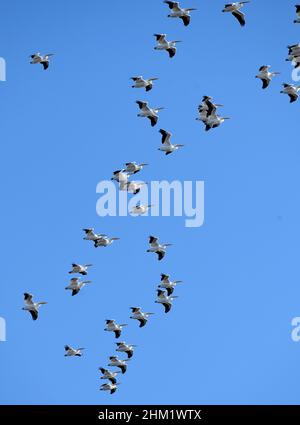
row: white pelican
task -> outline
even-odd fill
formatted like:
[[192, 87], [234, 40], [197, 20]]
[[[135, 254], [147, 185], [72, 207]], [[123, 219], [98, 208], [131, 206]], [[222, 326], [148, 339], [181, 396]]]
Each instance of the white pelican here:
[[120, 190], [125, 191], [126, 191], [135, 195], [138, 193], [139, 193], [143, 186], [147, 185], [145, 184], [147, 183], [143, 182], [131, 181], [133, 182], [129, 182], [120, 184]]
[[107, 369], [100, 367], [99, 369], [103, 375], [100, 379], [108, 379], [111, 383], [116, 384], [117, 380], [116, 379], [117, 374], [121, 372], [118, 371], [114, 372], [112, 372]]
[[284, 83], [283, 85], [284, 89], [281, 92], [281, 93], [286, 94], [290, 97], [290, 103], [292, 103], [298, 100], [299, 95], [298, 93], [300, 90], [300, 86], [297, 86], [292, 84], [288, 84]]
[[72, 356], [76, 356], [81, 357], [82, 355], [81, 351], [85, 349], [84, 348], [80, 348], [74, 349], [71, 347], [67, 345], [65, 345], [65, 355], [63, 355], [68, 357]]
[[132, 357], [134, 352], [134, 347], [135, 349], [136, 345], [131, 345], [127, 344], [124, 342], [118, 342], [116, 343], [117, 347], [116, 351], [119, 352], [123, 352], [127, 354], [128, 358], [130, 358]]
[[109, 357], [110, 363], [109, 362], [108, 366], [114, 366], [120, 368], [123, 375], [126, 372], [127, 368], [127, 364], [126, 364], [129, 360], [130, 359], [126, 359], [122, 360], [117, 357], [118, 356], [111, 356]]
[[111, 180], [114, 180], [120, 183], [126, 183], [128, 180], [129, 176], [125, 169], [121, 170], [117, 170], [113, 172], [113, 178], [112, 176]]
[[99, 247], [106, 247], [112, 244], [114, 240], [118, 240], [121, 238], [115, 237], [109, 237], [106, 235], [98, 235], [98, 238], [94, 241], [94, 245], [96, 248]]
[[295, 5], [297, 17], [298, 18], [294, 20], [295, 25], [296, 24], [300, 23], [300, 5], [298, 4], [299, 5]]
[[126, 324], [116, 324], [115, 320], [106, 320], [106, 328], [104, 329], [105, 331], [114, 332], [115, 334], [115, 338], [119, 338], [121, 334], [122, 328], [128, 325]]
[[209, 116], [208, 116], [205, 122], [205, 131], [209, 131], [210, 129], [219, 127], [225, 120], [229, 120], [231, 118], [227, 117], [222, 117], [217, 115], [217, 114], [213, 114]]
[[28, 311], [31, 315], [33, 320], [37, 320], [38, 316], [38, 310], [41, 305], [44, 305], [48, 303], [46, 302], [33, 302], [33, 295], [28, 293], [24, 293], [24, 297], [25, 307], [22, 308], [22, 310]]
[[273, 77], [281, 74], [278, 72], [271, 72], [269, 71], [271, 67], [270, 65], [264, 65], [266, 66], [261, 66], [259, 69], [259, 74], [254, 78], [258, 78], [261, 79], [263, 84], [261, 88], [266, 89], [269, 85]]
[[240, 2], [237, 2], [229, 4], [226, 4], [224, 10], [223, 8], [223, 12], [230, 12], [239, 22], [241, 26], [245, 26], [245, 16], [240, 10], [245, 4], [251, 2], [249, 1], [244, 1]]
[[158, 255], [158, 259], [159, 261], [163, 259], [165, 255], [167, 247], [173, 245], [171, 244], [159, 244], [158, 242], [158, 238], [153, 236], [149, 236], [149, 242], [150, 248], [146, 251], [149, 252], [154, 252]]
[[155, 38], [156, 36], [157, 46], [154, 47], [155, 50], [164, 50], [168, 52], [170, 58], [174, 57], [176, 53], [176, 43], [182, 42], [179, 40], [171, 41], [167, 41], [166, 38], [166, 34], [154, 34]]
[[72, 263], [72, 270], [68, 273], [71, 274], [78, 273], [82, 275], [87, 275], [88, 273], [88, 268], [93, 266], [91, 265], [93, 264], [88, 264], [82, 265], [74, 263]]
[[160, 110], [165, 109], [161, 107], [159, 108], [151, 108], [148, 106], [148, 102], [138, 100], [138, 101], [135, 102], [138, 104], [140, 111], [140, 113], [136, 116], [140, 117], [144, 117], [148, 118], [151, 122], [151, 126], [153, 127], [157, 124], [158, 120], [158, 115], [157, 115]]
[[141, 76], [136, 76], [138, 77], [132, 77], [130, 78], [134, 81], [134, 85], [132, 85], [132, 88], [144, 88], [147, 90], [145, 91], [150, 91], [153, 87], [153, 81], [155, 81], [159, 79], [155, 77], [153, 78], [145, 79]]
[[119, 384], [120, 386], [120, 383], [106, 383], [101, 385], [100, 390], [105, 391], [110, 391], [110, 395], [111, 394], [115, 393], [118, 387]]
[[164, 0], [164, 3], [168, 4], [172, 12], [168, 15], [168, 17], [173, 18], [181, 18], [185, 26], [188, 26], [190, 22], [190, 12], [193, 11], [198, 10], [194, 8], [181, 8], [179, 4], [179, 2]]
[[141, 171], [144, 167], [145, 166], [149, 165], [146, 163], [137, 164], [136, 162], [129, 162], [125, 164], [126, 166], [126, 170], [124, 171], [130, 175], [136, 174], [137, 173]]
[[165, 313], [168, 313], [171, 309], [172, 305], [172, 301], [176, 298], [179, 298], [176, 296], [167, 296], [165, 291], [158, 289], [157, 292], [157, 298], [155, 302], [155, 303], [159, 303], [163, 305], [165, 309]]
[[73, 296], [77, 295], [80, 291], [86, 284], [90, 283], [92, 282], [88, 280], [86, 281], [80, 281], [80, 278], [76, 277], [75, 277], [70, 280], [70, 284], [64, 289], [69, 290], [73, 291], [72, 292], [72, 296]]
[[38, 52], [39, 53], [34, 54], [30, 56], [32, 60], [31, 61], [30, 63], [32, 64], [36, 64], [38, 63], [42, 64], [45, 71], [49, 66], [49, 58], [54, 55], [52, 54], [47, 54], [43, 56]]
[[170, 277], [169, 275], [161, 273], [161, 281], [159, 285], [157, 286], [160, 288], [166, 289], [167, 291], [168, 296], [170, 296], [173, 292], [178, 283], [182, 283], [182, 281], [178, 280], [170, 281], [169, 277]]
[[148, 209], [152, 207], [152, 205], [141, 205], [139, 202], [137, 205], [132, 208], [131, 213], [132, 214], [139, 216], [140, 216], [147, 213]]
[[201, 113], [205, 114], [206, 118], [211, 115], [216, 113], [218, 107], [222, 107], [224, 105], [220, 104], [215, 104], [212, 102], [212, 98], [209, 96], [203, 96], [202, 103], [198, 106], [198, 110], [201, 115]]
[[160, 129], [159, 132], [162, 136], [162, 145], [157, 149], [165, 153], [165, 155], [168, 155], [179, 149], [179, 148], [185, 146], [182, 144], [172, 144], [170, 141], [170, 139], [172, 135], [172, 133], [165, 131], [167, 130]]
[[148, 321], [149, 316], [154, 314], [155, 313], [146, 312], [142, 312], [140, 307], [131, 307], [132, 314], [133, 315], [129, 317], [132, 319], [137, 320], [140, 322], [139, 328], [144, 327]]

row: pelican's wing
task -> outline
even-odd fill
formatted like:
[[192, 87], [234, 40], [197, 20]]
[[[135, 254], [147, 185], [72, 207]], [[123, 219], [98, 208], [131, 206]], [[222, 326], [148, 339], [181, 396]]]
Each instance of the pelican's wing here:
[[158, 43], [164, 43], [166, 41], [165, 36], [166, 38], [166, 34], [154, 34], [154, 36], [155, 36]]
[[29, 311], [31, 315], [33, 320], [37, 320], [38, 316], [38, 311], [36, 310], [29, 310]]
[[169, 303], [163, 303], [163, 305], [165, 308], [165, 313], [168, 313], [171, 309], [172, 305]]
[[159, 130], [159, 131], [162, 136], [162, 144], [166, 144], [164, 145], [170, 146], [170, 139], [172, 135], [171, 133], [166, 131], [162, 129]]
[[187, 26], [191, 23], [190, 22], [191, 17], [188, 15], [184, 15], [180, 17], [180, 20], [181, 18], [185, 26]]
[[241, 26], [245, 26], [245, 17], [244, 13], [243, 13], [239, 11], [236, 11], [232, 12], [232, 14], [239, 22]]
[[165, 251], [159, 251], [157, 252], [158, 258], [159, 261], [163, 259], [165, 255]]
[[148, 106], [148, 102], [140, 101], [136, 101], [136, 102], [138, 105], [140, 109], [144, 109], [148, 108], [149, 110]]
[[149, 236], [149, 244], [154, 245], [156, 245], [158, 241], [158, 238], [154, 236]]
[[263, 82], [262, 88], [265, 89], [269, 86], [271, 80], [268, 78], [262, 78], [262, 84]]
[[178, 12], [182, 9], [179, 8], [179, 3], [177, 2], [165, 0], [164, 3], [168, 4], [169, 8], [175, 12], [175, 11]]

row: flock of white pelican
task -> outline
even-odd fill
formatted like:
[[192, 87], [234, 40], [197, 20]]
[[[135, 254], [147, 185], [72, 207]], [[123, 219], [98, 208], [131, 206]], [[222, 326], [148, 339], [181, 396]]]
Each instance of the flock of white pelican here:
[[[115, 355], [109, 357], [107, 366], [116, 368], [119, 370], [110, 370], [100, 366], [101, 380], [108, 380], [99, 389], [113, 394], [118, 389], [117, 373], [125, 374], [127, 370], [127, 363], [133, 357], [136, 346], [122, 341], [116, 343], [116, 352], [128, 356], [122, 359]], [[118, 183], [119, 189], [135, 195], [140, 191], [145, 183], [129, 180], [134, 175], [142, 171], [148, 163], [126, 162], [124, 167], [113, 172], [112, 180]], [[210, 96], [204, 95], [198, 109], [199, 116], [195, 119], [203, 123], [206, 131], [216, 128], [231, 118], [224, 116], [218, 115], [218, 109], [224, 105], [214, 102]], [[179, 298], [173, 294], [176, 287], [183, 281], [175, 280], [170, 280], [170, 275], [162, 273], [160, 282], [157, 287], [157, 294], [154, 302], [163, 306], [165, 314], [171, 311], [174, 299]], [[72, 296], [78, 295], [85, 286], [90, 284], [91, 280], [81, 280], [87, 275], [92, 264], [86, 264], [72, 263], [72, 268], [68, 274], [77, 274], [81, 277], [72, 277], [65, 289], [71, 291]], [[95, 248], [109, 246], [120, 238], [96, 233], [94, 228], [84, 228], [84, 240], [92, 242]], [[178, 2], [164, 0], [170, 10], [168, 17], [181, 19], [185, 27], [189, 26], [191, 19], [191, 14], [196, 8], [182, 8]], [[150, 107], [148, 101], [136, 100], [139, 110], [138, 117], [148, 118], [152, 127], [157, 125], [159, 118], [158, 114], [162, 107]], [[159, 34], [155, 33], [157, 45], [153, 49], [167, 52], [170, 58], [175, 57], [177, 50], [177, 45], [181, 40], [167, 41], [167, 34]], [[160, 128], [161, 145], [158, 149], [167, 155], [176, 151], [185, 145], [171, 143], [172, 133]], [[246, 23], [245, 15], [241, 10], [249, 1], [243, 1], [224, 5], [223, 12], [232, 14], [243, 28]], [[151, 235], [149, 241], [148, 253], [155, 253], [160, 262], [165, 256], [171, 243], [161, 243], [158, 237]], [[48, 304], [44, 301], [34, 302], [32, 294], [25, 292], [24, 297], [24, 310], [30, 313], [34, 321], [38, 320], [40, 306]], [[260, 79], [264, 90], [268, 88], [273, 78], [279, 75], [279, 72], [271, 71], [271, 65], [264, 65], [259, 67], [256, 78]], [[131, 313], [129, 318], [139, 322], [139, 328], [143, 328], [154, 313], [145, 311], [140, 307], [130, 307]], [[146, 93], [150, 91], [158, 77], [146, 78], [142, 76], [135, 76], [130, 78], [133, 82], [132, 88], [145, 89]], [[105, 320], [105, 331], [113, 333], [116, 339], [120, 338], [128, 324], [118, 323], [112, 318]], [[296, 68], [300, 67], [300, 44], [288, 46], [288, 56], [286, 60], [292, 62]], [[54, 54], [42, 54], [38, 52], [30, 56], [32, 64], [42, 64], [44, 71], [49, 68], [50, 58]], [[291, 103], [295, 102], [299, 96], [300, 86], [293, 84], [284, 83], [282, 93], [288, 95]], [[81, 357], [84, 348], [74, 348], [65, 344], [65, 357]], [[132, 210], [133, 215], [144, 215], [153, 206], [137, 204]], [[295, 24], [300, 23], [300, 5], [296, 5], [297, 19], [293, 20]]]

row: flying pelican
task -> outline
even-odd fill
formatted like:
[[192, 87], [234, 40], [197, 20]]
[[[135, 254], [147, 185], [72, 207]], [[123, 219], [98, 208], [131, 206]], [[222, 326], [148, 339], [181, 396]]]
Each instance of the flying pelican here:
[[222, 107], [224, 105], [220, 104], [215, 104], [212, 102], [212, 98], [209, 96], [203, 96], [202, 103], [199, 105], [198, 110], [200, 114], [205, 112], [206, 118], [211, 115], [216, 113], [218, 107]]
[[135, 162], [129, 162], [125, 164], [126, 166], [126, 170], [124, 171], [130, 175], [136, 174], [144, 168], [144, 166], [146, 166], [149, 164], [145, 163], [138, 164]]
[[112, 244], [114, 240], [118, 240], [121, 238], [115, 237], [109, 237], [106, 235], [98, 235], [98, 238], [94, 241], [94, 245], [96, 248], [99, 247], [106, 247]]
[[116, 384], [110, 383], [106, 383], [101, 385], [100, 390], [105, 391], [110, 391], [110, 395], [111, 394], [115, 393], [118, 387], [119, 384], [120, 386], [120, 383], [114, 383]]
[[155, 303], [159, 303], [163, 305], [165, 309], [165, 313], [168, 313], [171, 309], [172, 305], [172, 301], [176, 298], [179, 298], [176, 296], [167, 296], [165, 291], [158, 289], [157, 292], [157, 298], [155, 302]]
[[125, 191], [126, 191], [135, 195], [138, 193], [139, 193], [143, 186], [147, 185], [145, 184], [147, 183], [143, 182], [131, 181], [133, 182], [129, 182], [120, 184], [120, 190]]
[[72, 296], [73, 296], [77, 295], [80, 291], [87, 283], [91, 283], [91, 281], [80, 281], [80, 278], [76, 277], [75, 277], [70, 280], [70, 284], [64, 289], [69, 290], [73, 291], [72, 292]]
[[48, 303], [46, 302], [33, 302], [33, 295], [28, 293], [24, 293], [24, 297], [25, 307], [22, 308], [22, 310], [28, 311], [31, 315], [33, 320], [37, 320], [38, 316], [38, 310], [41, 305], [44, 305]]
[[173, 292], [178, 283], [182, 283], [183, 282], [178, 280], [172, 281], [171, 282], [169, 278], [170, 276], [166, 274], [161, 273], [161, 281], [159, 285], [157, 286], [160, 288], [166, 289], [167, 291], [167, 295], [170, 296]]
[[115, 338], [119, 338], [121, 334], [122, 328], [128, 325], [126, 324], [116, 324], [115, 320], [106, 320], [106, 328], [104, 329], [105, 331], [114, 332], [115, 334]]
[[155, 50], [165, 50], [169, 53], [169, 57], [171, 58], [175, 56], [176, 52], [176, 43], [182, 42], [179, 40], [171, 41], [167, 41], [166, 38], [166, 34], [154, 34], [155, 38], [156, 36], [157, 46], [154, 47]]
[[134, 81], [134, 85], [132, 85], [132, 88], [145, 88], [147, 92], [151, 90], [153, 87], [153, 81], [155, 81], [159, 79], [155, 77], [153, 78], [145, 79], [141, 76], [135, 76], [137, 77], [132, 77], [130, 78]]
[[30, 63], [32, 64], [36, 64], [38, 63], [42, 64], [45, 71], [49, 66], [49, 58], [54, 55], [52, 54], [47, 54], [43, 56], [38, 52], [39, 53], [34, 54], [30, 56], [31, 58], [32, 59]]
[[194, 8], [184, 8], [184, 9], [180, 7], [179, 2], [177, 2], [165, 0], [164, 3], [168, 4], [172, 12], [168, 15], [168, 17], [173, 18], [181, 18], [185, 26], [188, 26], [190, 22], [190, 12], [193, 11], [198, 10]]
[[123, 352], [127, 354], [128, 358], [130, 358], [132, 357], [134, 352], [134, 347], [135, 349], [136, 345], [131, 345], [127, 344], [124, 342], [117, 342], [116, 344], [118, 348], [115, 350], [118, 352]]
[[114, 180], [120, 183], [126, 183], [128, 180], [129, 175], [128, 174], [125, 169], [121, 170], [117, 170], [113, 172], [113, 178], [112, 176], [111, 180]]
[[116, 384], [117, 383], [116, 376], [119, 372], [120, 371], [112, 372], [107, 369], [100, 367], [99, 369], [103, 375], [100, 379], [108, 379], [112, 384]]
[[63, 355], [68, 357], [72, 356], [76, 356], [81, 357], [82, 355], [81, 351], [85, 349], [84, 348], [80, 348], [74, 349], [71, 347], [67, 345], [65, 345], [65, 355]]
[[150, 248], [146, 251], [149, 252], [154, 252], [158, 255], [158, 259], [159, 261], [163, 259], [165, 255], [167, 247], [173, 245], [171, 244], [159, 244], [158, 242], [158, 238], [153, 236], [149, 236], [149, 240]]
[[147, 213], [148, 209], [152, 207], [152, 205], [142, 205], [139, 203], [134, 207], [132, 208], [131, 213], [132, 214], [140, 216], [146, 213]]
[[290, 103], [296, 102], [299, 96], [298, 92], [300, 91], [300, 86], [289, 84], [284, 83], [283, 85], [284, 89], [281, 92], [281, 93], [286, 94], [290, 97]]
[[240, 2], [237, 2], [229, 4], [226, 4], [224, 10], [223, 8], [223, 12], [230, 12], [239, 22], [241, 26], [245, 26], [245, 16], [240, 10], [245, 4], [251, 2], [249, 1], [244, 1]]
[[259, 69], [259, 74], [254, 78], [258, 78], [261, 79], [263, 84], [261, 88], [266, 89], [269, 85], [273, 77], [281, 74], [278, 72], [271, 72], [269, 71], [271, 67], [270, 65], [265, 65], [267, 66], [261, 66]]
[[153, 109], [148, 106], [148, 102], [138, 100], [138, 101], [135, 102], [138, 104], [140, 111], [140, 113], [136, 116], [140, 117], [144, 117], [148, 118], [151, 122], [151, 126], [153, 127], [157, 124], [158, 120], [158, 115], [157, 115], [160, 110], [165, 109], [161, 107], [159, 108], [153, 108]]
[[296, 24], [300, 23], [300, 5], [295, 5], [296, 10], [297, 18], [298, 19], [294, 20], [295, 25]]
[[229, 120], [231, 118], [227, 117], [221, 117], [216, 114], [209, 115], [205, 122], [205, 131], [209, 131], [210, 129], [219, 127], [225, 120]]
[[88, 268], [92, 266], [92, 264], [88, 264], [82, 265], [74, 263], [72, 263], [72, 270], [68, 272], [71, 274], [78, 273], [82, 275], [87, 275], [88, 273]]
[[155, 313], [146, 312], [142, 312], [140, 307], [131, 307], [132, 314], [133, 315], [129, 317], [132, 319], [137, 320], [140, 322], [139, 328], [144, 327], [148, 321], [149, 316], [154, 314]]
[[159, 132], [162, 136], [162, 145], [157, 149], [165, 153], [165, 155], [168, 155], [179, 149], [179, 148], [185, 146], [182, 144], [172, 144], [170, 141], [170, 139], [172, 135], [172, 133], [165, 131], [167, 130], [160, 129]]
[[127, 364], [126, 364], [129, 360], [130, 359], [126, 359], [122, 360], [117, 357], [118, 356], [111, 356], [109, 357], [110, 363], [109, 362], [108, 366], [114, 366], [120, 368], [123, 375], [126, 372], [127, 368]]

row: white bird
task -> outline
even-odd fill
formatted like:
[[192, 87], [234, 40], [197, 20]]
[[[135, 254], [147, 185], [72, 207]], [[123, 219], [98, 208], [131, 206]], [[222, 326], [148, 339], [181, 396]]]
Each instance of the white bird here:
[[162, 145], [157, 149], [165, 153], [165, 155], [168, 155], [179, 149], [179, 148], [185, 146], [182, 144], [172, 144], [170, 141], [172, 134], [172, 133], [165, 131], [167, 130], [160, 129], [159, 132], [162, 136]]
[[112, 320], [108, 319], [110, 320], [106, 320], [106, 328], [104, 329], [105, 331], [114, 332], [115, 334], [115, 338], [119, 338], [121, 334], [123, 327], [127, 326], [127, 324], [118, 324], [114, 321], [116, 320]]
[[246, 3], [250, 3], [250, 1], [244, 1], [240, 2], [237, 2], [229, 4], [226, 4], [224, 10], [223, 8], [223, 12], [230, 12], [239, 22], [241, 26], [245, 26], [245, 15], [240, 10]]
[[88, 280], [86, 281], [80, 281], [80, 278], [76, 277], [75, 277], [70, 280], [70, 284], [64, 289], [69, 290], [73, 291], [72, 292], [72, 296], [73, 296], [77, 295], [80, 291], [86, 284], [90, 283], [92, 282]]
[[167, 295], [170, 296], [173, 292], [178, 283], [182, 283], [182, 281], [178, 280], [170, 281], [170, 276], [162, 273], [161, 276], [161, 281], [159, 285], [157, 286], [160, 288], [166, 289], [167, 291]]
[[140, 307], [131, 307], [132, 314], [133, 315], [129, 317], [132, 319], [137, 320], [140, 322], [139, 328], [144, 327], [148, 321], [149, 316], [154, 314], [155, 313], [146, 312], [142, 312]]
[[99, 369], [103, 375], [100, 379], [108, 379], [112, 384], [116, 384], [117, 382], [116, 377], [118, 373], [121, 373], [118, 371], [114, 372], [110, 371], [107, 369], [100, 367]]
[[145, 166], [149, 165], [146, 163], [137, 164], [136, 162], [129, 162], [125, 164], [126, 166], [126, 170], [125, 170], [127, 174], [132, 175], [137, 173], [141, 171], [144, 167]]
[[289, 45], [288, 48], [288, 58], [285, 60], [291, 62], [294, 64], [295, 68], [298, 68], [300, 65], [300, 44], [296, 44], [294, 45]]
[[75, 349], [69, 346], [70, 345], [65, 345], [65, 355], [63, 355], [68, 357], [72, 356], [76, 356], [81, 357], [82, 355], [81, 351], [85, 349], [83, 348], [79, 348]]
[[212, 128], [216, 128], [220, 126], [221, 124], [225, 122], [225, 120], [229, 120], [231, 118], [227, 117], [222, 117], [216, 114], [211, 114], [213, 115], [208, 116], [205, 122], [205, 131], [208, 131], [212, 129]]
[[120, 386], [120, 383], [114, 383], [116, 384], [110, 383], [106, 383], [101, 385], [100, 390], [105, 391], [110, 391], [110, 395], [111, 394], [115, 393], [118, 387], [119, 384]]
[[137, 205], [132, 208], [131, 213], [132, 214], [139, 216], [143, 215], [147, 213], [148, 209], [152, 207], [152, 205], [141, 205], [139, 202]]
[[72, 263], [72, 270], [68, 273], [71, 274], [78, 273], [82, 275], [87, 275], [88, 273], [88, 268], [93, 266], [91, 265], [93, 264], [88, 264], [82, 265], [74, 263]]
[[135, 76], [137, 77], [132, 77], [130, 78], [134, 81], [134, 85], [132, 85], [132, 88], [145, 88], [147, 92], [151, 90], [153, 87], [153, 81], [155, 81], [159, 79], [155, 77], [147, 79], [145, 79], [141, 76]]
[[94, 245], [96, 248], [99, 247], [106, 247], [112, 244], [114, 240], [118, 240], [121, 238], [115, 237], [109, 237], [106, 235], [98, 235], [98, 237], [95, 241], [94, 239]]
[[188, 26], [190, 22], [190, 12], [193, 11], [198, 10], [194, 8], [181, 8], [178, 2], [171, 1], [165, 0], [164, 3], [168, 4], [172, 12], [168, 15], [168, 17], [173, 18], [181, 18], [185, 26]]
[[126, 372], [127, 368], [127, 364], [126, 364], [129, 360], [130, 359], [126, 359], [122, 360], [117, 357], [118, 356], [111, 356], [109, 357], [110, 363], [109, 362], [108, 366], [114, 366], [120, 368], [123, 375]]
[[281, 92], [281, 93], [286, 94], [290, 97], [290, 103], [292, 103], [298, 100], [299, 95], [298, 93], [300, 90], [300, 86], [297, 86], [292, 84], [288, 84], [284, 83], [283, 85], [284, 89]]
[[114, 180], [120, 183], [120, 184], [125, 183], [128, 181], [129, 175], [126, 170], [122, 169], [124, 170], [117, 170], [113, 172], [113, 178], [112, 176], [111, 180]]
[[168, 313], [171, 309], [172, 305], [172, 301], [176, 298], [179, 298], [176, 296], [167, 296], [165, 291], [158, 289], [157, 292], [157, 298], [155, 302], [155, 303], [159, 303], [163, 305], [165, 309], [165, 313]]
[[166, 34], [154, 34], [155, 38], [156, 36], [157, 46], [154, 47], [155, 50], [164, 50], [168, 52], [170, 58], [174, 57], [177, 51], [176, 44], [177, 43], [182, 42], [179, 40], [171, 41], [167, 41], [166, 38]]
[[128, 358], [130, 358], [132, 357], [134, 352], [134, 347], [135, 349], [136, 345], [131, 345], [127, 344], [124, 342], [118, 342], [116, 343], [117, 347], [116, 351], [119, 352], [123, 352], [127, 354]]
[[300, 23], [300, 5], [295, 5], [296, 11], [297, 19], [294, 20], [295, 25], [296, 24]]
[[269, 71], [271, 67], [270, 65], [265, 65], [267, 66], [261, 66], [259, 69], [259, 74], [254, 78], [258, 78], [261, 79], [263, 84], [261, 88], [266, 89], [269, 85], [273, 77], [281, 74], [278, 72], [271, 72]]
[[149, 242], [150, 248], [146, 251], [149, 252], [153, 252], [157, 254], [158, 255], [158, 259], [159, 261], [163, 259], [165, 255], [167, 247], [173, 245], [171, 244], [159, 244], [158, 242], [158, 238], [154, 236], [149, 236]]
[[30, 56], [32, 60], [31, 61], [30, 63], [32, 64], [36, 64], [38, 63], [42, 64], [45, 71], [49, 66], [49, 58], [54, 55], [52, 54], [47, 54], [43, 56], [38, 52], [39, 53], [34, 54]]
[[131, 181], [133, 182], [129, 182], [120, 184], [120, 190], [122, 191], [126, 191], [135, 195], [138, 193], [139, 193], [143, 186], [147, 185], [145, 184], [147, 183], [143, 182]]
[[37, 320], [38, 316], [38, 311], [40, 306], [43, 305], [47, 304], [47, 302], [33, 302], [33, 295], [28, 293], [24, 293], [24, 297], [25, 307], [22, 308], [22, 310], [28, 311], [31, 315], [33, 320]]
[[158, 120], [158, 113], [159, 111], [165, 109], [161, 107], [159, 108], [151, 108], [148, 106], [148, 102], [138, 100], [138, 101], [135, 102], [138, 104], [140, 111], [140, 113], [136, 116], [150, 119], [151, 125], [153, 127], [157, 124]]

